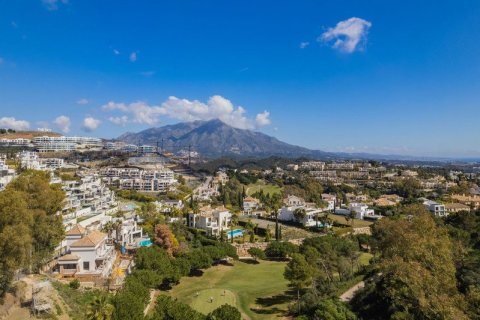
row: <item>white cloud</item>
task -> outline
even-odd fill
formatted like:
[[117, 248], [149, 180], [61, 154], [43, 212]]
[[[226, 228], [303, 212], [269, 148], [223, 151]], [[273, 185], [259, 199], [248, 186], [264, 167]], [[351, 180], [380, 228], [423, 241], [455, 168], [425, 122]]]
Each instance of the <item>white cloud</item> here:
[[0, 128], [4, 128], [18, 130], [18, 131], [27, 130], [30, 128], [30, 124], [28, 121], [22, 120], [17, 120], [16, 118], [12, 117], [4, 117], [0, 118]]
[[13, 22], [12, 20], [11, 25], [13, 28], [18, 28], [18, 24], [14, 21]]
[[257, 114], [255, 120], [258, 126], [265, 126], [271, 124], [271, 122], [270, 117], [269, 119], [270, 114], [268, 111], [264, 111], [264, 112]]
[[330, 28], [320, 36], [317, 40], [321, 42], [330, 43], [333, 41], [332, 47], [341, 51], [342, 52], [351, 53], [358, 49], [361, 49], [366, 42], [369, 28], [372, 26], [372, 23], [363, 19], [355, 17], [353, 17], [346, 20], [338, 22], [334, 28]]
[[308, 47], [310, 43], [308, 42], [301, 42], [299, 46], [302, 50], [303, 49], [307, 47], [307, 45]]
[[132, 121], [135, 123], [153, 125], [160, 123], [160, 116], [166, 114], [165, 109], [159, 106], [151, 106], [144, 102], [140, 101], [134, 102], [129, 104], [121, 103], [116, 103], [112, 101], [102, 106], [102, 110], [107, 111], [120, 111], [120, 112], [132, 114]]
[[[240, 106], [234, 106], [231, 101], [219, 95], [214, 95], [206, 103], [196, 100], [181, 99], [171, 96], [164, 102], [160, 106], [156, 105], [148, 105], [147, 103], [140, 101], [128, 104], [122, 103], [117, 103], [112, 101], [102, 106], [102, 110], [111, 112], [115, 111], [132, 115], [132, 122], [137, 123], [151, 125], [155, 125], [159, 123], [162, 116], [182, 121], [187, 121], [219, 119], [227, 124], [237, 128], [246, 129], [253, 129], [270, 124], [269, 112], [265, 111], [256, 115], [255, 119], [246, 118], [246, 110]], [[119, 119], [112, 117], [116, 121], [109, 121], [122, 123]]]
[[129, 57], [129, 58], [131, 62], [135, 62], [137, 59], [137, 54], [136, 52], [132, 52]]
[[101, 122], [101, 121], [92, 117], [88, 116], [89, 117], [84, 118], [83, 123], [83, 130], [89, 132], [93, 131], [97, 129]]
[[125, 116], [115, 117], [109, 117], [108, 120], [113, 123], [117, 125], [125, 126], [128, 122], [129, 121], [128, 117], [124, 115]]
[[77, 100], [77, 101], [76, 103], [80, 105], [85, 105], [89, 103], [89, 100], [85, 98], [84, 98]]
[[120, 53], [120, 51], [116, 49], [113, 49], [113, 53], [116, 55], [119, 55]]
[[67, 0], [41, 0], [43, 5], [49, 10], [53, 11], [54, 10], [58, 10], [60, 5], [63, 4], [67, 4], [70, 2]]
[[62, 115], [61, 115], [54, 120], [54, 123], [62, 132], [67, 133], [71, 130], [70, 129], [71, 121], [69, 117]]

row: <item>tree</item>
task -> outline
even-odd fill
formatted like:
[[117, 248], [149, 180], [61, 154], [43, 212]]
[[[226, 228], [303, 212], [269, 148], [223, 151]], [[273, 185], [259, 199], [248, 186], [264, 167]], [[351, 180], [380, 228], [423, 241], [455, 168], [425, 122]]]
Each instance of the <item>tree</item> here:
[[297, 222], [301, 223], [305, 217], [306, 216], [306, 212], [305, 208], [296, 208], [293, 213], [294, 216]]
[[224, 304], [213, 311], [207, 316], [207, 320], [240, 320], [242, 319], [240, 311], [236, 308], [230, 305], [226, 304]]
[[298, 252], [299, 248], [295, 245], [289, 242], [270, 241], [265, 251], [266, 256], [272, 258], [285, 258], [291, 256], [293, 254]]
[[258, 259], [265, 259], [266, 257], [265, 252], [259, 248], [253, 247], [249, 249], [248, 250], [247, 252], [253, 257], [256, 262], [257, 260]]
[[155, 226], [155, 243], [161, 247], [165, 249], [169, 256], [173, 256], [174, 253], [178, 251], [179, 247], [179, 245], [178, 241], [175, 236], [171, 231], [168, 225], [164, 224], [159, 224]]
[[279, 234], [278, 213], [279, 210], [282, 206], [282, 195], [277, 193], [275, 194], [269, 198], [267, 198], [265, 205], [274, 213], [275, 219], [275, 238], [278, 242], [280, 239]]
[[114, 310], [114, 306], [108, 301], [107, 295], [103, 294], [97, 294], [90, 303], [86, 312], [86, 316], [88, 320], [111, 320], [113, 315]]
[[306, 261], [304, 256], [295, 252], [291, 257], [292, 258], [285, 268], [284, 275], [285, 278], [290, 281], [291, 286], [297, 290], [298, 301], [300, 297], [300, 290], [310, 285], [311, 285], [314, 272], [313, 267]]
[[319, 302], [316, 308], [314, 316], [314, 320], [356, 320], [357, 318], [355, 314], [351, 311], [341, 302], [337, 300], [331, 299], [327, 299]]
[[[454, 261], [453, 245], [446, 229], [437, 225], [429, 212], [421, 207], [413, 206], [409, 214], [409, 218], [396, 220], [385, 218], [378, 222], [373, 228], [374, 250], [380, 257], [379, 270], [381, 275], [377, 282], [364, 290], [364, 294], [359, 296], [354, 304], [364, 317], [372, 319], [390, 318], [397, 319], [415, 318], [420, 319], [467, 319], [462, 309], [463, 302], [457, 288], [456, 271]], [[361, 306], [361, 301], [372, 301]], [[378, 310], [384, 310], [380, 314]]]

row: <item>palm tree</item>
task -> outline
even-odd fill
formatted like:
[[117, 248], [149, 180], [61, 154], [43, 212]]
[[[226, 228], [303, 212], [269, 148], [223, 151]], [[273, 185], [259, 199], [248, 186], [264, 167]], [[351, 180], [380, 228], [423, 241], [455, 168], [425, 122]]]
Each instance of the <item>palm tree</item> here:
[[230, 223], [230, 237], [231, 243], [234, 243], [233, 238], [233, 229], [238, 223], [238, 216], [236, 214], [232, 214], [232, 215]]
[[103, 231], [108, 233], [108, 239], [111, 239], [112, 233], [115, 228], [116, 227], [114, 222], [112, 221], [108, 221], [103, 227]]
[[108, 300], [106, 295], [102, 294], [99, 294], [94, 297], [93, 301], [89, 304], [86, 315], [88, 320], [111, 320], [113, 315], [114, 307]]

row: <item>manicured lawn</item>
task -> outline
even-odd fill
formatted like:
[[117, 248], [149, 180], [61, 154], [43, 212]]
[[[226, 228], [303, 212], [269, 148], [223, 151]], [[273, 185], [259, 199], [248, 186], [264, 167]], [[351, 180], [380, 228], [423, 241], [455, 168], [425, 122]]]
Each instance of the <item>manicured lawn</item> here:
[[270, 195], [281, 192], [281, 188], [275, 185], [265, 184], [264, 180], [259, 180], [257, 183], [248, 185], [246, 191], [249, 196], [261, 190], [266, 194], [270, 194]]
[[[206, 270], [202, 276], [196, 277], [182, 278], [181, 283], [166, 293], [191, 306], [202, 313], [206, 314], [224, 303], [235, 305], [243, 314], [254, 320], [278, 319], [278, 317], [282, 317], [287, 310], [287, 306], [294, 297], [292, 297], [283, 274], [286, 263], [282, 262], [261, 261], [257, 264], [235, 261], [232, 266], [216, 266]], [[214, 299], [210, 303], [210, 297]]]
[[[351, 226], [352, 222], [351, 220], [349, 221], [346, 220], [344, 216], [332, 214], [331, 213], [328, 217], [333, 220], [341, 224], [348, 225], [346, 226]], [[373, 224], [374, 223], [370, 221], [354, 219], [354, 226], [355, 228], [360, 227], [365, 227], [369, 226]]]

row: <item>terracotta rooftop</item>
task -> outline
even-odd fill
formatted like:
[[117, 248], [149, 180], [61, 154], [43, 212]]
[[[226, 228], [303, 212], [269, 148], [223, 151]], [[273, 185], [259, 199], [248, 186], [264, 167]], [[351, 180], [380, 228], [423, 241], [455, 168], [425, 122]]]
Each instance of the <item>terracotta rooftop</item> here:
[[107, 237], [107, 234], [97, 231], [92, 231], [92, 232], [86, 235], [82, 238], [78, 240], [71, 244], [71, 247], [95, 247], [102, 241]]
[[80, 258], [76, 255], [70, 254], [66, 254], [68, 255], [65, 255], [59, 258], [59, 261], [64, 261], [79, 260]]
[[73, 228], [66, 232], [66, 235], [82, 235], [84, 234], [86, 229], [80, 225], [78, 224], [76, 224], [76, 225], [72, 227]]

